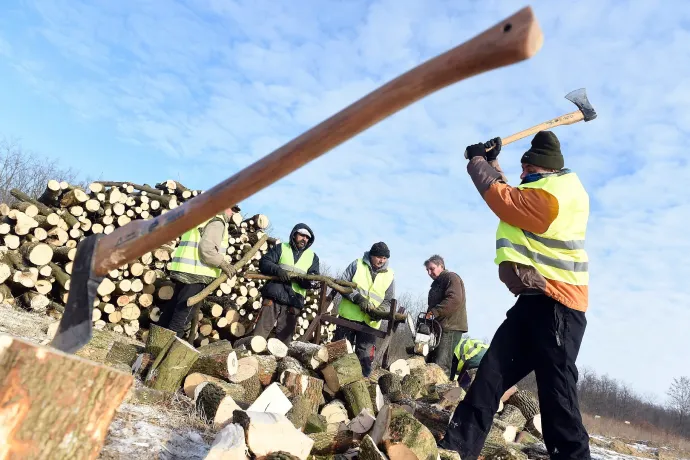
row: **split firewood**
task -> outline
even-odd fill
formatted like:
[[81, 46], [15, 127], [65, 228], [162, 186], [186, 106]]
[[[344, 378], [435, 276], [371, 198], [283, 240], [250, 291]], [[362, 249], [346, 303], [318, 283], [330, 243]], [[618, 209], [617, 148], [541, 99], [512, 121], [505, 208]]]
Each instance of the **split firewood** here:
[[261, 385], [265, 387], [271, 384], [275, 380], [277, 380], [278, 372], [277, 374], [278, 360], [272, 355], [257, 355], [253, 357], [258, 362], [258, 370], [259, 378]]
[[209, 451], [204, 458], [207, 460], [249, 460], [247, 453], [247, 447], [245, 439], [245, 433], [243, 429], [240, 425], [230, 423], [217, 433]]
[[297, 341], [292, 341], [288, 347], [288, 355], [299, 360], [304, 366], [315, 371], [317, 369], [329, 361], [329, 349], [325, 346], [317, 344]]
[[182, 381], [198, 358], [200, 353], [184, 341], [175, 336], [172, 343], [165, 352], [161, 352], [157, 357], [146, 377], [145, 384], [154, 389], [170, 392], [175, 392], [180, 386]]
[[392, 459], [405, 458], [424, 460], [437, 460], [438, 450], [435, 439], [430, 430], [402, 407], [395, 405], [387, 405], [382, 408], [370, 433], [372, 439], [376, 445], [383, 445], [387, 456]]
[[245, 391], [243, 387], [237, 384], [230, 383], [221, 379], [200, 373], [192, 372], [185, 377], [183, 385], [183, 392], [190, 398], [194, 398], [196, 388], [201, 384], [205, 382], [210, 382], [221, 387], [226, 394], [231, 396], [236, 400], [240, 402], [245, 402]]
[[398, 359], [392, 363], [389, 367], [389, 372], [398, 374], [401, 378], [406, 376], [410, 374], [410, 368], [408, 363], [403, 359]]
[[284, 416], [276, 413], [248, 412], [236, 411], [233, 416], [234, 422], [240, 425], [244, 430], [248, 449], [257, 457], [266, 455], [276, 451], [283, 451], [296, 456], [302, 460], [306, 460], [310, 454], [315, 442], [308, 436], [294, 428], [293, 424]]
[[527, 390], [518, 389], [507, 399], [506, 403], [518, 408], [525, 418], [526, 420], [530, 420], [536, 415], [540, 413], [539, 403], [537, 398], [534, 394]]
[[268, 412], [286, 415], [292, 408], [292, 404], [278, 383], [274, 382], [266, 388], [256, 400], [248, 407], [247, 411], [254, 412]]
[[235, 375], [238, 369], [238, 361], [236, 353], [233, 349], [232, 345], [227, 340], [221, 340], [201, 347], [197, 350], [199, 354], [198, 358], [190, 370], [190, 372], [196, 372], [227, 380], [231, 376]]
[[117, 409], [131, 387], [133, 380], [129, 374], [46, 347], [41, 346], [7, 335], [0, 335], [0, 403], [6, 416], [0, 417], [1, 449], [3, 458], [47, 458], [81, 460], [96, 458], [103, 447], [109, 426]]
[[347, 404], [349, 415], [353, 417], [357, 416], [364, 408], [374, 414], [374, 409], [369, 389], [369, 382], [364, 378], [342, 386], [342, 391]]
[[325, 417], [328, 425], [338, 424], [342, 422], [346, 422], [349, 421], [348, 412], [343, 402], [339, 400], [335, 399], [324, 406], [321, 410], [320, 415]]
[[313, 433], [308, 435], [314, 442], [311, 453], [313, 455], [330, 455], [343, 454], [354, 447], [358, 446], [358, 442], [355, 441], [353, 432], [348, 430], [343, 430], [345, 431]]
[[347, 429], [358, 435], [363, 435], [367, 433], [372, 429], [376, 419], [371, 411], [365, 408], [361, 410], [361, 412], [347, 424]]
[[516, 426], [518, 430], [522, 430], [525, 427], [527, 420], [519, 409], [511, 404], [505, 404], [501, 413], [498, 419], [508, 425]]
[[275, 338], [269, 338], [267, 344], [267, 349], [271, 354], [277, 358], [283, 358], [287, 356], [288, 352], [288, 347], [281, 341]]
[[328, 387], [334, 392], [339, 391], [343, 386], [358, 380], [362, 378], [362, 370], [361, 365], [355, 353], [344, 356], [333, 362], [322, 370], [322, 374]]

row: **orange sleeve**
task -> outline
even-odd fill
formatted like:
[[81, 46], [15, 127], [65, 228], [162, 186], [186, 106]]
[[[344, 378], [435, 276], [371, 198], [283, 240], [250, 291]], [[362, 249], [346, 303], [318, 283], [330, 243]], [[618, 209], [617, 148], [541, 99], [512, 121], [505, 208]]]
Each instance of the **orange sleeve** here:
[[494, 181], [483, 194], [484, 199], [492, 211], [504, 222], [527, 231], [535, 233], [542, 233], [546, 231], [557, 216], [559, 208], [557, 199], [549, 193], [540, 189], [519, 189], [499, 181]]

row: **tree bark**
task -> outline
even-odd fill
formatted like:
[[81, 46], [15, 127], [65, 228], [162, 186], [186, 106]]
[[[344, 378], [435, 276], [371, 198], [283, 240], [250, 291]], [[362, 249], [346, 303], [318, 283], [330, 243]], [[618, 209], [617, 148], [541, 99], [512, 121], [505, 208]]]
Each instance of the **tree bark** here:
[[436, 460], [438, 455], [436, 441], [430, 430], [400, 406], [394, 405], [386, 405], [381, 411], [371, 432], [372, 439], [375, 443], [384, 445], [387, 455], [392, 459], [406, 457], [411, 454], [420, 460]]
[[[200, 353], [184, 341], [175, 336], [172, 344], [165, 353], [165, 355], [158, 366], [153, 365], [146, 378], [146, 385], [154, 389], [165, 391], [173, 393], [180, 387], [182, 381], [198, 358]], [[157, 362], [159, 357], [156, 357]]]
[[375, 412], [369, 390], [369, 385], [367, 379], [361, 379], [341, 387], [345, 398], [349, 412], [350, 417], [355, 417], [364, 409], [369, 410], [372, 414]]
[[236, 353], [233, 349], [232, 345], [226, 339], [198, 348], [199, 356], [189, 372], [196, 372], [227, 380], [237, 372], [238, 362]]
[[323, 369], [322, 373], [327, 384], [331, 391], [336, 392], [340, 390], [343, 386], [363, 378], [361, 365], [356, 355], [357, 354], [348, 354], [333, 362]]
[[166, 351], [172, 343], [176, 335], [174, 331], [162, 327], [155, 324], [152, 324], [147, 337], [145, 351], [150, 354], [155, 358], [162, 352]]
[[96, 459], [102, 447], [115, 411], [126, 395], [133, 381], [131, 376], [108, 367], [83, 360], [47, 347], [39, 346], [17, 338], [3, 335], [0, 339], [0, 404], [2, 415], [0, 419], [0, 458], [13, 458], [36, 459], [44, 458], [77, 460]]
[[288, 355], [297, 359], [306, 367], [310, 369], [315, 370], [324, 364], [328, 362], [329, 353], [327, 347], [317, 344], [307, 342], [293, 341], [288, 345]]

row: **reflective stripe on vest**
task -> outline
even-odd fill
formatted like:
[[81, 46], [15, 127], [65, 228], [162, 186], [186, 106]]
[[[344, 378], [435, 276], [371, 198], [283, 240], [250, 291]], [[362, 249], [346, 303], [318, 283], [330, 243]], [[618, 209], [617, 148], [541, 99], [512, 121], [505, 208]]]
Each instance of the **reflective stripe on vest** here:
[[[307, 274], [308, 270], [312, 265], [314, 258], [314, 253], [309, 249], [304, 250], [297, 261], [295, 263], [292, 248], [289, 243], [281, 243], [281, 256], [278, 262], [278, 265], [285, 270], [301, 274]], [[294, 292], [304, 297], [307, 291], [295, 282], [291, 282], [291, 286]]]
[[223, 255], [225, 254], [229, 245], [228, 236], [228, 228], [222, 216], [217, 216], [209, 220], [186, 232], [182, 235], [181, 240], [173, 254], [172, 259], [171, 270], [179, 272], [216, 278], [220, 275], [222, 269], [208, 266], [201, 261], [198, 248], [203, 229], [207, 224], [216, 219], [220, 219], [224, 224], [224, 231], [220, 250]]
[[[385, 271], [379, 272], [373, 281], [369, 266], [361, 258], [357, 260], [357, 268], [354, 276], [352, 282], [356, 283], [358, 292], [366, 298], [376, 307], [382, 304], [385, 298], [385, 293], [392, 283], [394, 278], [394, 274], [393, 270], [389, 268]], [[343, 297], [339, 306], [338, 314], [342, 317], [354, 321], [365, 323], [371, 327], [376, 328], [380, 327], [382, 320], [372, 320], [368, 314], [364, 313], [358, 305]]]
[[501, 221], [496, 232], [496, 264], [507, 261], [535, 267], [540, 274], [548, 279], [576, 285], [587, 285], [589, 280], [588, 271], [588, 257], [584, 247], [586, 230], [589, 212], [589, 198], [576, 173], [567, 173], [550, 175], [534, 182], [517, 186], [521, 189], [542, 189], [553, 195], [558, 201], [558, 214], [545, 233], [539, 234], [529, 232]]
[[460, 372], [467, 361], [480, 353], [483, 349], [487, 349], [489, 346], [478, 340], [466, 338], [461, 340], [454, 349], [454, 354], [458, 360], [457, 371]]

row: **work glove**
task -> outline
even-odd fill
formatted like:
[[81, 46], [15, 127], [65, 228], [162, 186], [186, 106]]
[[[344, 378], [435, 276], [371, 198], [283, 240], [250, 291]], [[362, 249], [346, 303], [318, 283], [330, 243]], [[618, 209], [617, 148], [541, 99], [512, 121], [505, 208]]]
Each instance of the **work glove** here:
[[367, 311], [370, 307], [370, 303], [368, 299], [359, 293], [357, 293], [354, 298], [354, 303], [356, 303], [363, 311]]
[[283, 269], [279, 267], [277, 271], [276, 275], [282, 283], [289, 283], [290, 279], [289, 275], [286, 270]]
[[477, 143], [479, 144], [474, 144], [467, 147], [465, 151], [465, 156], [468, 160], [472, 160], [472, 158], [477, 157], [486, 157], [486, 149], [483, 143]]
[[496, 160], [501, 150], [502, 146], [502, 140], [500, 137], [496, 137], [483, 144], [485, 149], [492, 149], [485, 153], [486, 161], [492, 161]]
[[234, 266], [229, 263], [225, 261], [220, 264], [219, 268], [227, 275], [228, 279], [232, 278], [236, 275], [237, 271], [234, 267]]

